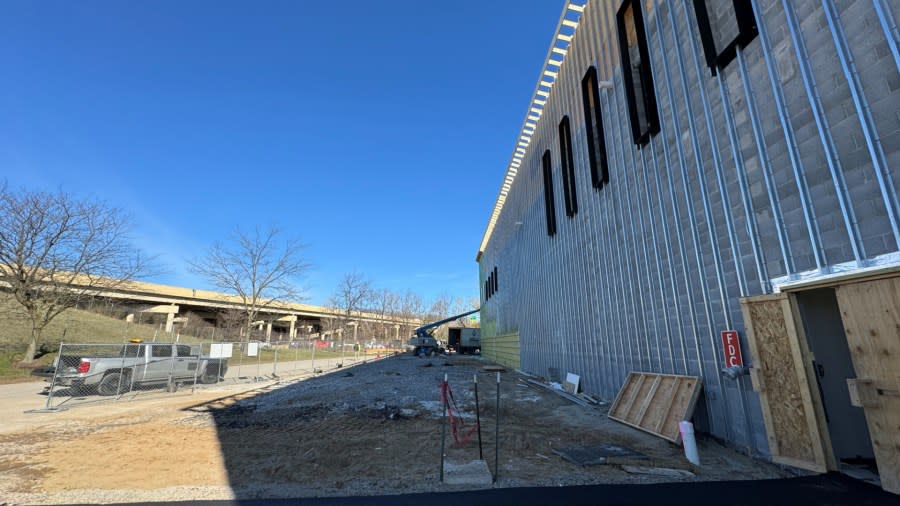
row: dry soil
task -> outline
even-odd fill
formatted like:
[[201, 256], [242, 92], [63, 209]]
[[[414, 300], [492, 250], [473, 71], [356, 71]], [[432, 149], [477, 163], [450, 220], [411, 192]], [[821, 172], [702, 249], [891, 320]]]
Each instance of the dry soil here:
[[[490, 469], [495, 470], [496, 374], [482, 371], [487, 363], [476, 357], [454, 356], [429, 359], [397, 356], [312, 377], [265, 384], [232, 384], [186, 393], [141, 397], [125, 402], [101, 402], [58, 413], [20, 413], [28, 403], [0, 395], [7, 415], [0, 423], [0, 503], [27, 504], [386, 494], [464, 489], [465, 485], [448, 485], [440, 482], [441, 415], [440, 384], [446, 373], [461, 415], [460, 437], [475, 428], [474, 376], [478, 376], [483, 453]], [[509, 371], [501, 373], [498, 487], [673, 481], [771, 478], [787, 476], [784, 470], [708, 440], [700, 438], [701, 468], [689, 465], [678, 446], [607, 419], [603, 406], [583, 407], [545, 390], [527, 385], [522, 374]], [[645, 461], [582, 467], [563, 460], [553, 449], [601, 443], [622, 445], [649, 456]], [[463, 463], [480, 458], [476, 430], [464, 445], [453, 442], [448, 430], [446, 456], [450, 462]], [[622, 464], [689, 470], [691, 476], [675, 477], [627, 472]], [[34, 383], [34, 405], [40, 406], [40, 383]]]

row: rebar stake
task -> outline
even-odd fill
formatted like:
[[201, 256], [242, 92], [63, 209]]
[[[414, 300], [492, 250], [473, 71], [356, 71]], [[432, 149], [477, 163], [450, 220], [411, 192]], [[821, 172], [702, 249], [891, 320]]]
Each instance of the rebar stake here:
[[448, 376], [446, 373], [444, 377], [444, 382], [441, 387], [441, 394], [443, 407], [442, 426], [441, 451], [440, 468], [440, 481], [444, 482], [444, 460], [445, 446], [446, 424], [447, 413], [448, 405], [447, 406], [448, 401], [447, 396], [445, 393], [447, 386]]
[[480, 422], [480, 415], [479, 400], [478, 391], [477, 374], [473, 375], [474, 383], [475, 396], [476, 406], [476, 423], [478, 434], [479, 455], [479, 459], [484, 460], [483, 454], [482, 443], [481, 429]]
[[493, 483], [496, 483], [499, 471], [499, 436], [500, 414], [500, 372], [497, 372], [497, 382], [496, 405], [496, 413], [495, 436], [495, 470], [493, 478]]

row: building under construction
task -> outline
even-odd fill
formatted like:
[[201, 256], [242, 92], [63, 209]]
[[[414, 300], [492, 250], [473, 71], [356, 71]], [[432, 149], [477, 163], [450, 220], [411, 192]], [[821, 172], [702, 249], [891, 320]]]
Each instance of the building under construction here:
[[482, 283], [481, 327], [484, 352], [498, 361], [544, 377], [569, 371], [581, 375], [586, 392], [611, 401], [633, 371], [700, 377], [703, 390], [693, 416], [698, 428], [741, 448], [780, 462], [816, 470], [838, 469], [852, 461], [876, 460], [884, 488], [900, 493], [900, 214], [896, 187], [900, 165], [900, 3], [883, 0], [591, 0], [564, 6], [477, 255]]

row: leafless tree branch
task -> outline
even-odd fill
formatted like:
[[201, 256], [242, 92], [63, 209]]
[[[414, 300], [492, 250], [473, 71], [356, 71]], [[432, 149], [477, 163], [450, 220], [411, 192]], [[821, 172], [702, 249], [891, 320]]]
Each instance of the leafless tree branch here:
[[32, 362], [37, 343], [44, 328], [62, 312], [106, 291], [126, 286], [131, 282], [150, 273], [154, 263], [134, 247], [128, 234], [131, 223], [127, 215], [121, 210], [93, 200], [79, 200], [61, 191], [54, 193], [25, 191], [13, 192], [4, 181], [0, 186], [0, 285], [9, 292], [31, 321], [32, 329], [24, 360]]

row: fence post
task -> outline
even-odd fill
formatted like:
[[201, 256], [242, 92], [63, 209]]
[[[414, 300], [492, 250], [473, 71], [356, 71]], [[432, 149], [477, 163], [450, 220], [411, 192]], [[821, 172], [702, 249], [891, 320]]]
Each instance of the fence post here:
[[51, 409], [53, 395], [53, 391], [55, 387], [56, 378], [62, 363], [61, 357], [63, 352], [64, 344], [63, 342], [60, 342], [59, 350], [57, 354], [56, 365], [51, 381], [50, 386], [48, 393], [48, 397], [45, 409]]
[[274, 359], [272, 373], [273, 378], [277, 378], [277, 374], [278, 354], [278, 346], [277, 344], [274, 348]]
[[257, 342], [256, 350], [257, 362], [257, 370], [256, 374], [254, 378], [254, 381], [258, 381], [260, 377], [260, 371], [261, 347], [259, 346], [259, 342]]

